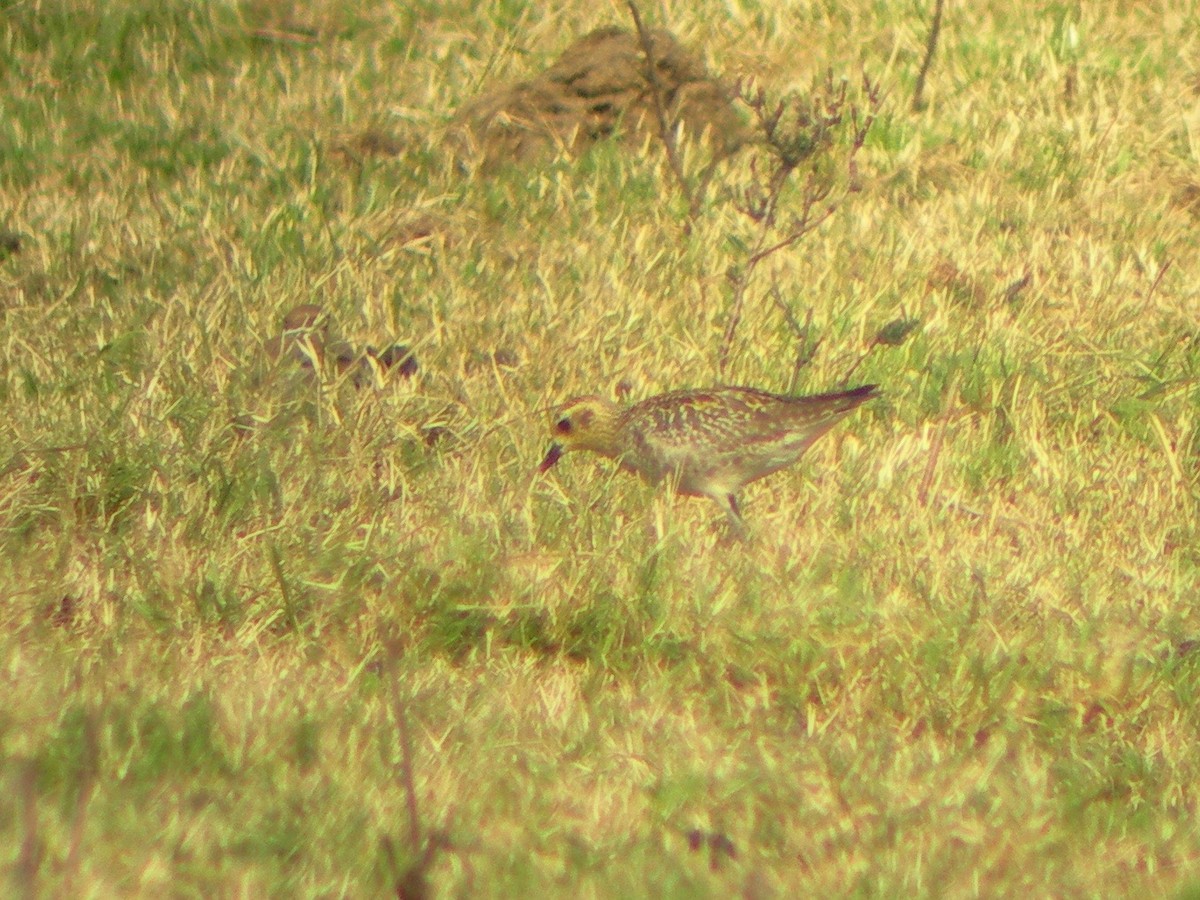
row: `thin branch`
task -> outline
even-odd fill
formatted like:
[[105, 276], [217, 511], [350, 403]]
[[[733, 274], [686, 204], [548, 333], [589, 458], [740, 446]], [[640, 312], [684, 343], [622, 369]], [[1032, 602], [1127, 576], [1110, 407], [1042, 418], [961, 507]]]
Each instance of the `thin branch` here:
[[914, 112], [921, 112], [927, 106], [924, 96], [926, 78], [931, 66], [936, 49], [941, 28], [944, 0], [936, 0], [926, 45], [926, 52], [915, 82], [912, 106]]
[[933, 481], [940, 455], [946, 424], [943, 422], [934, 433], [925, 469], [918, 487], [917, 496], [919, 506], [924, 507], [928, 505], [929, 491]]
[[1172, 264], [1172, 260], [1168, 259], [1163, 262], [1146, 295], [1143, 301], [1142, 310], [1144, 313], [1149, 307], [1153, 297], [1168, 270]]
[[733, 302], [718, 354], [718, 371], [724, 375], [728, 362], [734, 339], [741, 320], [744, 303], [745, 292], [748, 284], [748, 272], [744, 269], [739, 268], [730, 272], [730, 279], [733, 284]]
[[839, 382], [839, 386], [844, 386], [849, 383], [852, 375], [873, 351], [879, 346], [900, 346], [906, 341], [909, 335], [919, 327], [921, 321], [904, 316], [891, 321], [881, 328], [867, 346], [866, 349], [845, 373]]
[[657, 70], [657, 61], [654, 55], [651, 37], [644, 24], [637, 6], [632, 0], [627, 1], [646, 60], [646, 72], [661, 135], [669, 164], [688, 203], [689, 209], [689, 217], [693, 219], [698, 215], [700, 202], [699, 197], [686, 177], [679, 156], [675, 131], [670, 122], [666, 106], [664, 89]]
[[400, 778], [405, 794], [406, 807], [409, 823], [409, 843], [412, 854], [417, 857], [421, 854], [423, 841], [422, 827], [414, 776], [412, 744], [408, 720], [396, 673], [393, 671], [391, 677], [393, 711], [399, 740], [400, 758]]
[[89, 804], [94, 791], [99, 764], [100, 749], [97, 725], [90, 713], [84, 719], [84, 758], [80, 773], [80, 780], [70, 832], [70, 837], [67, 856], [63, 864], [60, 897], [67, 898], [76, 896], [75, 885], [83, 860], [83, 845]]
[[955, 411], [956, 405], [956, 393], [959, 381], [959, 374], [955, 373], [950, 379], [944, 391], [944, 395], [948, 398], [946, 407], [942, 413], [939, 425], [933, 436], [928, 460], [917, 493], [918, 504], [922, 507], [928, 506], [929, 495], [934, 479], [939, 460], [946, 429]]
[[37, 765], [32, 759], [23, 765], [18, 777], [18, 788], [23, 808], [23, 836], [17, 858], [12, 869], [13, 880], [19, 895], [25, 898], [35, 898], [39, 897], [38, 884], [38, 874], [44, 853], [43, 841], [39, 833], [37, 802], [38, 797], [37, 782]]
[[812, 340], [812, 327], [813, 313], [811, 307], [807, 310], [805, 323], [801, 325], [792, 310], [782, 298], [777, 284], [772, 284], [771, 293], [773, 302], [783, 315], [788, 326], [796, 340], [797, 346], [793, 368], [785, 393], [790, 395], [795, 393], [801, 371], [811, 362], [823, 341], [822, 336]]
[[770, 246], [756, 252], [748, 261], [748, 265], [753, 265], [770, 255], [795, 243], [805, 235], [813, 230], [829, 218], [835, 212], [835, 207], [830, 207], [815, 218], [804, 217], [797, 224], [792, 232], [785, 238]]
[[[746, 251], [746, 262], [730, 270], [730, 311], [718, 353], [718, 370], [724, 375], [744, 312], [746, 295], [756, 267], [769, 256], [794, 245], [832, 216], [849, 193], [860, 189], [855, 161], [874, 122], [882, 101], [880, 87], [863, 73], [862, 101], [849, 101], [847, 80], [835, 81], [831, 69], [808, 97], [791, 97], [769, 104], [764, 90], [738, 86], [738, 97], [750, 109], [768, 152], [766, 171], [761, 171], [755, 158], [750, 163], [750, 184], [736, 195], [732, 205], [756, 224], [756, 236]], [[847, 181], [844, 190], [831, 200], [835, 181], [816, 167], [808, 176], [802, 192], [800, 212], [787, 223], [778, 222], [785, 186], [794, 173], [811, 159], [833, 148], [837, 131], [844, 126], [848, 129], [849, 145], [845, 154]]]

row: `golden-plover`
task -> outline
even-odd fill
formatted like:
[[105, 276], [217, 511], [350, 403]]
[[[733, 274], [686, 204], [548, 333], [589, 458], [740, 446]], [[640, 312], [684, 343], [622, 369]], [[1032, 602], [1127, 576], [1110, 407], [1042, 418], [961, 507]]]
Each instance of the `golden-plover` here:
[[682, 390], [655, 396], [625, 409], [600, 396], [578, 396], [555, 410], [552, 427], [554, 440], [539, 469], [547, 472], [568, 450], [589, 450], [617, 461], [625, 469], [634, 471], [654, 485], [667, 480], [681, 494], [710, 497], [724, 510], [738, 533], [745, 534], [736, 494], [747, 484], [796, 462], [821, 435], [861, 404], [877, 395], [878, 385], [865, 385], [848, 390], [801, 397], [779, 395], [748, 387], [719, 387], [706, 390]]

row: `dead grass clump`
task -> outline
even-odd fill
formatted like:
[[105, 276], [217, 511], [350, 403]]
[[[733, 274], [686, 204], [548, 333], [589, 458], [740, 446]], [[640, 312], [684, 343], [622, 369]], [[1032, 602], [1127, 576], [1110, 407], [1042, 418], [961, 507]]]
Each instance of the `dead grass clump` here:
[[263, 352], [266, 359], [273, 364], [285, 357], [307, 371], [329, 367], [340, 377], [349, 376], [353, 384], [360, 387], [372, 383], [376, 370], [386, 372], [394, 368], [404, 378], [412, 377], [418, 369], [416, 357], [405, 344], [394, 344], [381, 350], [369, 345], [361, 350], [345, 340], [336, 339], [329, 317], [323, 308], [314, 304], [303, 304], [292, 309], [284, 316], [282, 332], [264, 343]]
[[[638, 143], [657, 130], [653, 88], [638, 34], [619, 27], [597, 29], [568, 47], [549, 68], [532, 79], [491, 89], [464, 107], [457, 115], [448, 139], [461, 163], [489, 170], [506, 163], [528, 164], [559, 148], [576, 154], [616, 134], [628, 142]], [[707, 135], [719, 155], [729, 155], [745, 142], [747, 133], [733, 106], [730, 89], [708, 72], [702, 61], [682, 47], [669, 31], [660, 29], [649, 32], [656, 79], [667, 103], [669, 118], [695, 136]]]
[[970, 308], [979, 308], [985, 304], [988, 296], [986, 289], [975, 277], [964, 271], [949, 258], [941, 257], [934, 264], [926, 280], [926, 286], [929, 292], [944, 292], [956, 302]]
[[1176, 188], [1172, 196], [1172, 206], [1185, 211], [1194, 218], [1200, 218], [1200, 184], [1190, 181], [1182, 181]]

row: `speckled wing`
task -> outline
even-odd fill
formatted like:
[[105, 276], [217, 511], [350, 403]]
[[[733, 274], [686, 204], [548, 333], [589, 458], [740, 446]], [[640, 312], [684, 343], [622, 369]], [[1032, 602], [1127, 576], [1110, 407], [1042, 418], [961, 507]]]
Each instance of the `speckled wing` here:
[[777, 395], [751, 388], [730, 387], [705, 391], [683, 391], [652, 398], [628, 410], [623, 427], [628, 441], [624, 463], [654, 482], [678, 472], [680, 490], [690, 494], [732, 490], [792, 463], [840, 419], [874, 394], [875, 386], [871, 385], [853, 390], [798, 398]]
[[631, 409], [622, 426], [625, 444], [620, 462], [656, 484], [674, 473], [685, 473], [694, 467], [699, 453], [703, 452], [703, 447], [698, 446], [696, 432], [688, 415], [667, 405], [655, 404], [655, 408], [648, 408], [649, 401]]
[[626, 444], [622, 462], [654, 483], [676, 475], [679, 490], [685, 493], [709, 493], [709, 483], [715, 478], [725, 481], [721, 474], [730, 466], [745, 466], [746, 451], [764, 437], [778, 435], [782, 424], [772, 420], [764, 404], [772, 395], [750, 389], [724, 388], [707, 391], [677, 391], [651, 398], [628, 409], [621, 424]]
[[666, 413], [669, 426], [662, 432], [686, 443], [688, 435], [697, 434], [709, 452], [718, 454], [755, 447], [785, 445], [799, 452], [818, 438], [847, 414], [874, 394], [875, 386], [869, 385], [854, 390], [801, 397], [788, 397], [751, 388], [733, 387], [704, 392], [684, 392], [655, 399], [661, 410], [654, 418], [659, 419]]

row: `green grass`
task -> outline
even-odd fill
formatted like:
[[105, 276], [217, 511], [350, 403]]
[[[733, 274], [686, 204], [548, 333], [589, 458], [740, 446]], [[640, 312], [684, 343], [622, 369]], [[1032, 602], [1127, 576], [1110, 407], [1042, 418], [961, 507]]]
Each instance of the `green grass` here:
[[[888, 97], [858, 162], [862, 185], [822, 227], [756, 268], [724, 379], [784, 390], [800, 350], [817, 347], [796, 388], [825, 390], [850, 369], [885, 392], [817, 445], [803, 463], [746, 491], [751, 541], [731, 544], [711, 503], [664, 496], [601, 461], [572, 456], [539, 478], [548, 406], [577, 393], [651, 393], [714, 383], [731, 301], [727, 271], [742, 264], [756, 228], [729, 201], [753, 179], [748, 154], [720, 169], [695, 223], [658, 146], [648, 156], [615, 145], [486, 178], [461, 178], [441, 140], [452, 112], [492, 81], [529, 77], [590, 28], [625, 22], [623, 6], [479, 4], [84, 2], [8, 3], [0, 33], [0, 230], [20, 235], [20, 249], [0, 257], [0, 695], [0, 863], [9, 893], [91, 895], [388, 895], [415, 866], [438, 896], [1196, 895], [1200, 888], [1200, 750], [1197, 302], [1196, 4], [1152, 14], [1122, 2], [950, 5], [921, 114], [908, 111], [928, 13], [889, 2], [676, 4], [665, 23], [720, 71], [781, 91], [866, 69]], [[262, 351], [287, 309], [319, 302], [354, 344], [415, 346], [420, 373], [365, 389], [266, 363]], [[903, 342], [869, 347], [881, 328], [904, 318], [921, 323]], [[810, 332], [798, 338], [771, 291]]]

